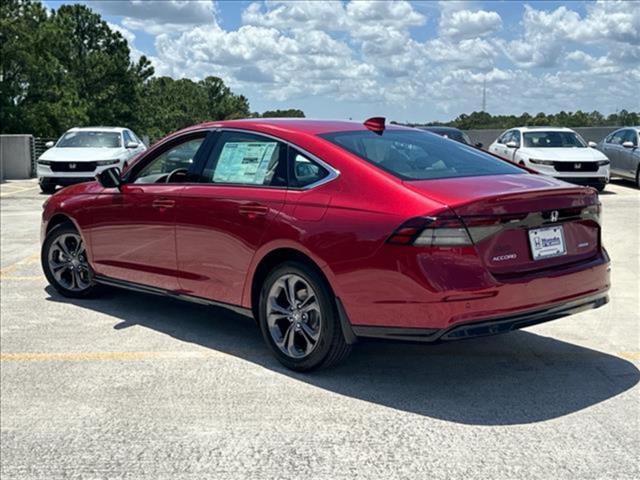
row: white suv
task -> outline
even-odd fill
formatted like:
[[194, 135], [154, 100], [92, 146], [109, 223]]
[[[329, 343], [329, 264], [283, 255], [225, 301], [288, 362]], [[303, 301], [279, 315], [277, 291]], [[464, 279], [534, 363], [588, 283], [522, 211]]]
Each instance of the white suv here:
[[521, 127], [508, 130], [501, 135], [489, 146], [489, 152], [515, 163], [532, 169], [540, 173], [558, 178], [572, 183], [592, 186], [600, 191], [604, 189], [610, 178], [609, 161], [606, 156], [594, 148], [596, 144], [592, 142], [587, 143], [574, 131], [568, 128], [548, 127]]
[[45, 146], [51, 147], [41, 155], [37, 162], [37, 175], [41, 190], [46, 193], [52, 193], [58, 185], [68, 185], [94, 179], [96, 174], [107, 168], [118, 166], [121, 170], [125, 168], [131, 159], [147, 149], [142, 141], [129, 129], [117, 127], [87, 127], [69, 129], [56, 143], [50, 142]]

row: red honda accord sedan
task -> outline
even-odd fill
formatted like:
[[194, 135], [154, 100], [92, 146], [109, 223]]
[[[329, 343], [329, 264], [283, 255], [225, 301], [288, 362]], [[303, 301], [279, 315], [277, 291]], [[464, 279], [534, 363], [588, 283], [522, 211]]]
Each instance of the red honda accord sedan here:
[[116, 167], [100, 174], [97, 181], [68, 187], [53, 195], [44, 207], [42, 226], [42, 266], [50, 284], [65, 297], [86, 297], [103, 284], [171, 296], [194, 302], [226, 306], [256, 319], [269, 348], [285, 366], [299, 371], [332, 365], [345, 357], [358, 337], [373, 337], [438, 343], [505, 332], [605, 305], [610, 282], [608, 256], [601, 243], [598, 196], [594, 190], [535, 174], [469, 146], [420, 130], [384, 124], [384, 119], [376, 118], [364, 122], [260, 119], [205, 123], [174, 133], [139, 156], [122, 175]]

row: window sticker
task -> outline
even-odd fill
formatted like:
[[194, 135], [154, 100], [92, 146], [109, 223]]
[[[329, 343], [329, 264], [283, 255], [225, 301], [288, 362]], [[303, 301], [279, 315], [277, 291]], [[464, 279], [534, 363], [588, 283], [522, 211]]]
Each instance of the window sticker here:
[[268, 168], [278, 142], [230, 142], [225, 144], [220, 155], [214, 172], [213, 181], [217, 183], [264, 184], [265, 179], [268, 172]]

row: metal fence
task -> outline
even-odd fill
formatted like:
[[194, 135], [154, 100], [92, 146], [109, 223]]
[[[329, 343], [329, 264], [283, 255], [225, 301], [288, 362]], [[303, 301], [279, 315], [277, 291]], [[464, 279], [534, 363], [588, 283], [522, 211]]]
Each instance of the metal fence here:
[[31, 167], [31, 176], [36, 176], [36, 160], [48, 149], [45, 145], [47, 142], [52, 141], [54, 142], [58, 139], [54, 138], [36, 137], [32, 137], [31, 148], [31, 156], [32, 160]]

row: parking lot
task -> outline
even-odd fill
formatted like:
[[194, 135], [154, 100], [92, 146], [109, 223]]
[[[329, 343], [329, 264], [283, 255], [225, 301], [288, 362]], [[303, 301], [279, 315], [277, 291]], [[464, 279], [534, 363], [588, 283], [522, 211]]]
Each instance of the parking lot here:
[[39, 219], [44, 198], [34, 181], [15, 181], [1, 184], [1, 437], [2, 479], [115, 478], [173, 479], [178, 478], [316, 478], [320, 479], [385, 478], [591, 478], [608, 479], [639, 478], [640, 412], [640, 192], [629, 183], [614, 182], [603, 195], [603, 239], [612, 259], [611, 302], [605, 307], [502, 336], [434, 346], [362, 341], [343, 364], [334, 369], [308, 374], [291, 373], [270, 356], [253, 321], [226, 311], [128, 291], [111, 290], [93, 300], [65, 300], [47, 285], [39, 265]]

